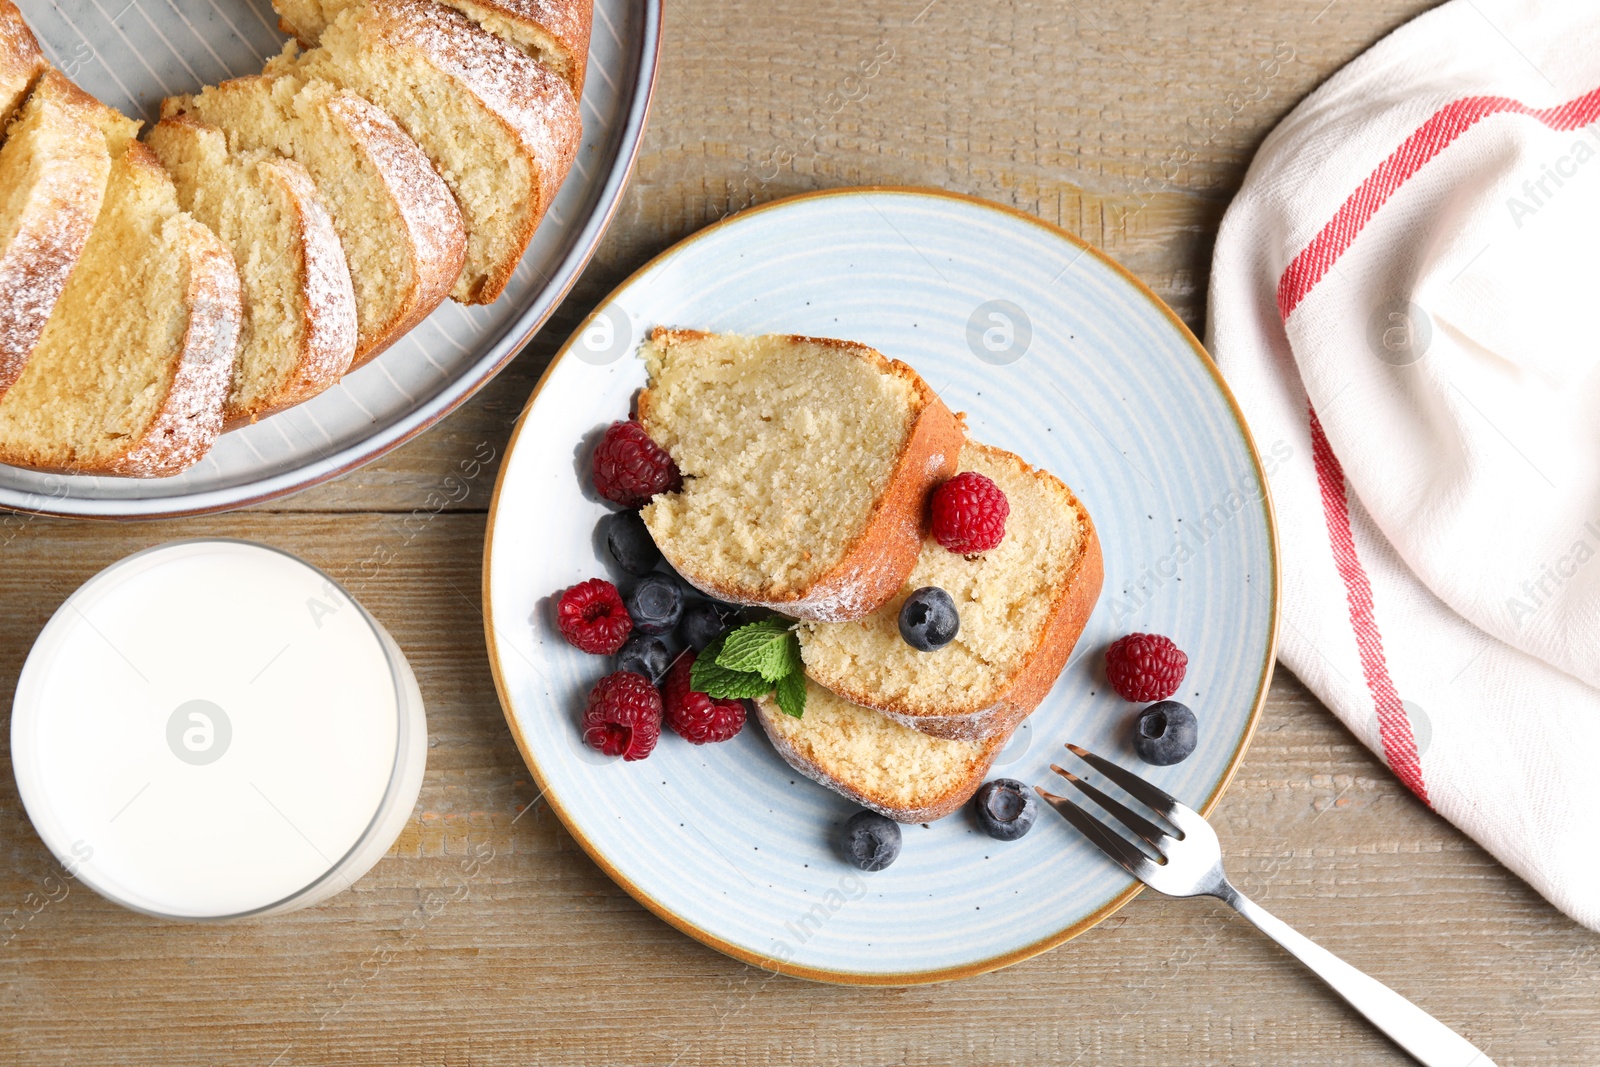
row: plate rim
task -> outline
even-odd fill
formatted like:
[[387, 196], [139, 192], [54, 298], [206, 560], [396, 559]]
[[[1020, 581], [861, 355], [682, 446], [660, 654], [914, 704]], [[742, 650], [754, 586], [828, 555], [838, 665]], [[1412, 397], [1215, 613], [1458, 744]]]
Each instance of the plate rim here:
[[888, 194], [954, 201], [1000, 212], [1031, 224], [1093, 256], [1128, 283], [1168, 320], [1186, 341], [1225, 400], [1249, 454], [1259, 486], [1272, 572], [1271, 612], [1265, 658], [1245, 730], [1216, 787], [1197, 809], [1208, 817], [1236, 775], [1260, 721], [1275, 670], [1281, 608], [1281, 560], [1276, 519], [1268, 479], [1252, 432], [1236, 399], [1212, 358], [1187, 325], [1140, 279], [1105, 252], [1062, 227], [1013, 206], [961, 192], [930, 187], [890, 185], [838, 186], [792, 195], [734, 212], [679, 240], [644, 263], [597, 302], [550, 361], [519, 414], [505, 449], [486, 517], [481, 593], [487, 656], [504, 718], [540, 794], [569, 834], [600, 869], [647, 910], [682, 933], [741, 962], [787, 976], [834, 984], [877, 987], [931, 984], [985, 974], [1040, 955], [1094, 928], [1137, 896], [1146, 887], [1137, 881], [1086, 917], [1038, 941], [978, 961], [912, 972], [841, 971], [793, 964], [736, 946], [677, 914], [615, 868], [576, 825], [542, 773], [513, 714], [497, 650], [491, 593], [493, 546], [501, 494], [512, 456], [532, 408], [559, 363], [566, 358], [600, 312], [645, 274], [693, 243], [727, 226], [760, 213], [825, 198]]
[[[398, 433], [374, 446], [370, 437], [343, 450], [331, 460], [319, 459], [273, 477], [245, 483], [235, 489], [207, 489], [166, 497], [136, 497], [113, 499], [28, 494], [42, 500], [61, 500], [63, 507], [31, 507], [21, 503], [0, 503], [0, 512], [116, 523], [179, 518], [217, 514], [281, 499], [327, 482], [389, 454], [435, 426], [475, 396], [519, 354], [561, 306], [596, 254], [616, 215], [633, 177], [647, 127], [659, 77], [665, 0], [643, 0], [644, 30], [639, 46], [639, 75], [629, 97], [623, 129], [626, 140], [601, 189], [606, 201], [583, 222], [583, 229], [593, 228], [593, 236], [564, 258], [566, 277], [541, 315], [525, 309], [487, 353], [503, 348], [498, 358], [488, 354], [447, 388], [460, 390], [411, 425], [406, 422], [427, 405], [416, 406], [395, 423]], [[538, 304], [551, 290], [540, 289], [529, 303]]]

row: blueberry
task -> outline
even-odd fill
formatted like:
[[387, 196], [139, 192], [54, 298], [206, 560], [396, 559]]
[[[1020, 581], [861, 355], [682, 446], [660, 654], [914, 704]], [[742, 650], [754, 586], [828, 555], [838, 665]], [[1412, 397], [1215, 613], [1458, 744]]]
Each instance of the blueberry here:
[[648, 635], [661, 635], [669, 633], [676, 627], [683, 612], [684, 600], [680, 586], [671, 575], [655, 572], [641, 577], [625, 600], [625, 604], [636, 630]]
[[739, 610], [734, 606], [715, 601], [702, 601], [691, 606], [684, 612], [680, 625], [680, 637], [697, 652], [701, 651], [715, 639], [733, 628], [738, 619]]
[[845, 824], [841, 843], [846, 858], [857, 867], [865, 871], [879, 871], [893, 863], [900, 853], [902, 837], [899, 825], [891, 819], [870, 810], [863, 810], [851, 817]]
[[1168, 700], [1151, 705], [1140, 713], [1135, 724], [1133, 743], [1137, 755], [1147, 763], [1160, 766], [1176, 764], [1187, 758], [1197, 746], [1197, 720], [1191, 709], [1182, 703]]
[[606, 543], [612, 557], [623, 571], [632, 575], [645, 575], [652, 571], [661, 558], [661, 554], [637, 510], [626, 510], [617, 513], [607, 519]]
[[960, 621], [953, 599], [941, 588], [930, 586], [913, 591], [903, 604], [898, 619], [899, 630], [904, 640], [913, 647], [924, 652], [936, 651], [949, 643], [959, 633]]
[[670, 665], [671, 657], [667, 646], [660, 638], [636, 632], [631, 634], [617, 654], [616, 669], [644, 675], [654, 684], [659, 684]]
[[984, 831], [993, 838], [1005, 841], [1015, 840], [1025, 835], [1035, 822], [1038, 810], [1035, 795], [1018, 780], [1003, 778], [984, 783], [975, 796], [975, 807], [979, 823]]

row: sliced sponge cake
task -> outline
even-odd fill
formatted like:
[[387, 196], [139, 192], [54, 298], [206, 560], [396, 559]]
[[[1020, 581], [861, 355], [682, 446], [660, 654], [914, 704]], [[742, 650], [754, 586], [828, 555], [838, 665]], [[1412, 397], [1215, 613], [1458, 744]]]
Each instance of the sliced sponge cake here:
[[[581, 97], [593, 14], [593, 0], [441, 0], [486, 29], [548, 65], [568, 83], [575, 97]], [[273, 0], [282, 28], [308, 46], [316, 42], [325, 28], [344, 10], [361, 0]]]
[[43, 470], [153, 477], [175, 473], [201, 459], [221, 430], [223, 404], [229, 388], [241, 314], [239, 281], [228, 249], [207, 228], [180, 210], [171, 180], [148, 148], [134, 141], [113, 164], [102, 208], [83, 252], [20, 378], [0, 401], [0, 461]]
[[[969, 558], [948, 551], [929, 537], [903, 589], [873, 614], [852, 622], [818, 624], [799, 630], [807, 676], [851, 702], [876, 709], [918, 730], [943, 738], [974, 739], [1007, 733], [1040, 703], [1062, 670], [1099, 594], [1102, 578], [1101, 549], [1087, 510], [1062, 482], [1000, 449], [970, 442], [960, 453], [960, 468], [990, 476], [1005, 493], [1011, 506], [1004, 539], [995, 550]], [[944, 589], [954, 600], [960, 616], [960, 630], [952, 642], [935, 652], [919, 652], [900, 637], [897, 617], [907, 595], [929, 585]]]
[[356, 315], [351, 281], [341, 245], [309, 175], [299, 164], [263, 150], [230, 155], [223, 132], [186, 114], [164, 120], [151, 130], [146, 140], [173, 178], [181, 206], [206, 225], [230, 248], [242, 282], [243, 306], [239, 351], [224, 412], [225, 425], [245, 423], [313, 397], [337, 381], [350, 365], [356, 342]]
[[961, 806], [975, 792], [1009, 735], [999, 735], [978, 741], [943, 740], [906, 727], [872, 710], [853, 705], [813, 682], [807, 682], [806, 711], [801, 719], [784, 714], [769, 694], [756, 702], [757, 716], [777, 751], [792, 767], [821, 784], [892, 819], [904, 822], [926, 822], [941, 818]]
[[427, 316], [446, 298], [464, 263], [466, 240], [460, 212], [451, 193], [417, 145], [383, 112], [364, 98], [323, 81], [257, 76], [231, 79], [191, 97], [169, 98], [163, 105], [164, 117], [190, 114], [225, 131], [232, 151], [272, 150], [301, 164], [310, 173], [342, 244], [354, 290], [359, 335], [352, 365], [363, 365]]
[[39, 78], [0, 148], [0, 397], [15, 383], [34, 348], [90, 235], [102, 203], [114, 153], [120, 155], [138, 126], [92, 98], [52, 69]]
[[816, 620], [853, 619], [871, 612], [897, 591], [918, 558], [927, 493], [953, 473], [963, 436], [959, 421], [911, 368], [858, 343], [779, 335], [752, 337], [657, 329], [644, 350], [651, 382], [638, 401], [639, 420], [649, 435], [673, 457], [685, 477], [682, 491], [657, 496], [641, 513], [661, 552], [688, 581], [714, 597]]
[[48, 65], [34, 37], [16, 6], [9, 0], [0, 0], [0, 132], [5, 127], [25, 99], [35, 79], [47, 69]]
[[292, 41], [268, 66], [266, 73], [321, 78], [351, 89], [384, 109], [423, 149], [455, 195], [462, 212], [468, 239], [465, 268], [450, 295], [464, 304], [490, 303], [502, 293], [574, 159], [581, 130], [576, 101], [566, 83], [548, 68], [451, 9], [428, 0], [373, 0], [341, 12], [320, 36], [320, 46], [298, 55]]

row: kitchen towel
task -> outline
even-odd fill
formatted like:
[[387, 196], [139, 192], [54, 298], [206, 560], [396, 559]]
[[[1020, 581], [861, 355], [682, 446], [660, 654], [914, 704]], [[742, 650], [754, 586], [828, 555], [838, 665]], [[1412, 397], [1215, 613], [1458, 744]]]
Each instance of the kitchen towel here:
[[1282, 546], [1281, 658], [1427, 805], [1456, 824], [1578, 922], [1600, 930], [1600, 849], [1593, 847], [1593, 803], [1600, 777], [1600, 245], [1600, 4], [1567, 0], [1451, 0], [1398, 29], [1313, 92], [1265, 140], [1220, 228], [1210, 285], [1208, 343], [1272, 466], [1270, 481]]

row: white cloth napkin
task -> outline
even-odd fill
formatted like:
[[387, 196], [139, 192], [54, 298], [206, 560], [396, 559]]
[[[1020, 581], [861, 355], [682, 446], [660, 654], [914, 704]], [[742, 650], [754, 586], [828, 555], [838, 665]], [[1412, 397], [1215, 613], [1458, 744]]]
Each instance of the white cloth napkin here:
[[1267, 463], [1282, 545], [1281, 659], [1419, 796], [1578, 921], [1600, 930], [1600, 857], [1594, 804], [1600, 797], [1600, 245], [1600, 5], [1591, 0], [1451, 0], [1394, 32], [1315, 91], [1267, 137], [1222, 225], [1211, 278], [1208, 344], [1236, 394]]

